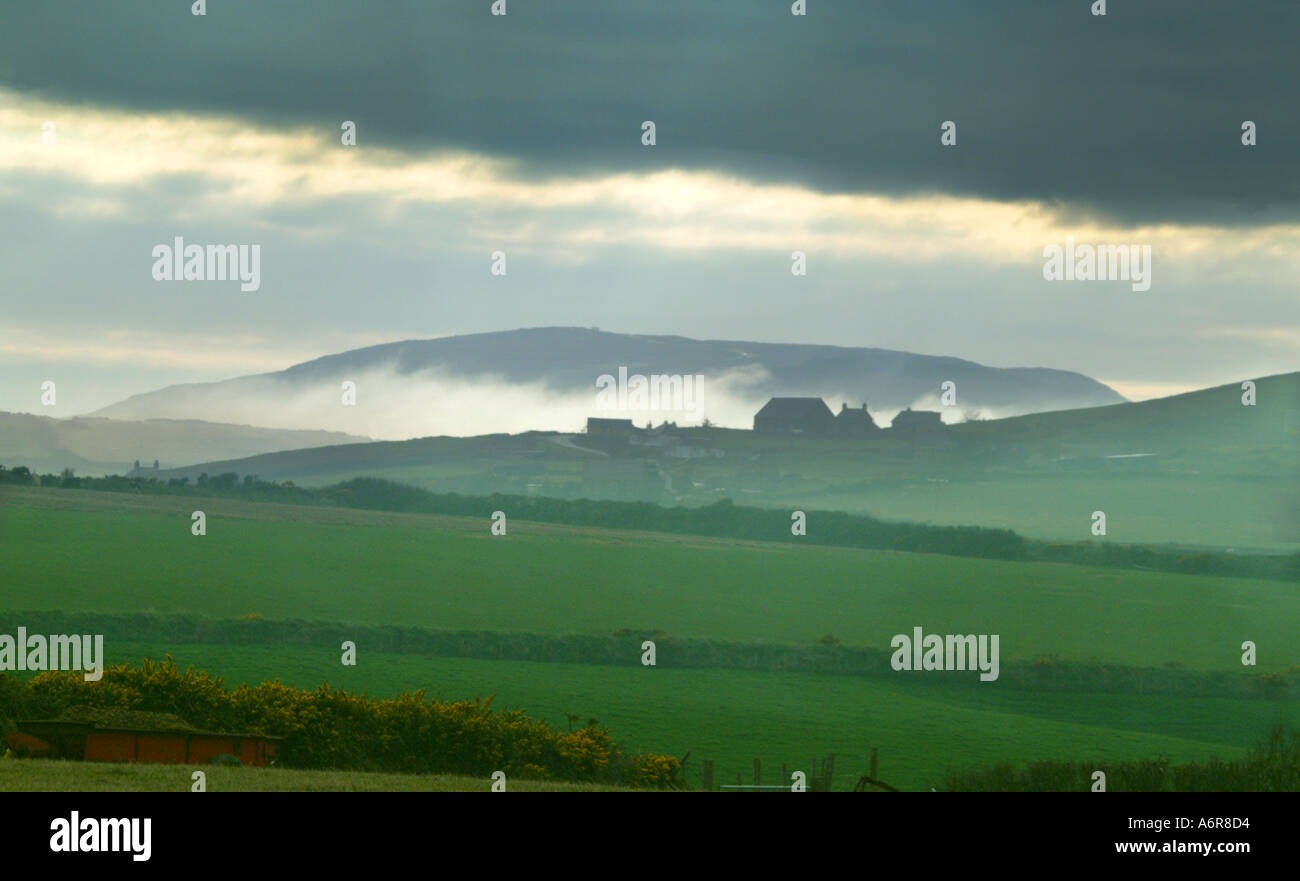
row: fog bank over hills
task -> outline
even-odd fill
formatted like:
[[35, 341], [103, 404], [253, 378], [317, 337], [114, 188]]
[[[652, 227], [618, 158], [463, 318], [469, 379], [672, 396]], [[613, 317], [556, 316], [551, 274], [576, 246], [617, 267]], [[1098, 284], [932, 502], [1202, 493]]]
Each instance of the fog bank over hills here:
[[[318, 358], [280, 371], [211, 383], [178, 385], [131, 397], [91, 414], [120, 419], [195, 419], [278, 428], [332, 430], [384, 439], [542, 430], [578, 431], [590, 416], [698, 424], [704, 418], [725, 427], [750, 428], [754, 412], [771, 396], [822, 396], [831, 407], [868, 405], [880, 423], [902, 408], [937, 406], [943, 382], [956, 383], [956, 405], [944, 408], [946, 421], [957, 421], [971, 413], [990, 418], [1118, 403], [1126, 400], [1114, 390], [1079, 373], [1043, 368], [990, 368], [962, 359], [869, 348], [708, 340], [602, 332], [596, 329], [551, 327], [388, 343]], [[698, 399], [661, 402], [659, 407], [607, 406], [612, 400], [596, 396], [600, 376], [619, 377], [621, 367], [628, 375], [702, 376]], [[355, 383], [355, 405], [344, 404], [344, 382]]]

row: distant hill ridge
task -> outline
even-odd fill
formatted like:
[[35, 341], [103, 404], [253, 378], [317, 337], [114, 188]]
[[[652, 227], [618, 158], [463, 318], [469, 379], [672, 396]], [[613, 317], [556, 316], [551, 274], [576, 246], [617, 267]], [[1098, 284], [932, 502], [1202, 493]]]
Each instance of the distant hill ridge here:
[[[917, 354], [876, 348], [693, 339], [684, 337], [609, 333], [592, 328], [546, 327], [387, 343], [325, 356], [272, 373], [246, 376], [215, 383], [176, 385], [128, 398], [91, 414], [119, 418], [198, 418], [232, 422], [244, 421], [251, 400], [267, 399], [266, 419], [280, 417], [274, 402], [298, 401], [300, 396], [316, 395], [311, 404], [327, 419], [337, 417], [338, 384], [373, 371], [385, 371], [387, 386], [395, 379], [435, 376], [452, 381], [478, 379], [519, 386], [540, 386], [561, 394], [594, 393], [596, 378], [626, 366], [629, 374], [704, 375], [708, 384], [735, 372], [744, 372], [744, 399], [756, 400], [774, 396], [822, 396], [835, 407], [840, 398], [869, 403], [872, 410], [898, 410], [937, 395], [943, 381], [955, 382], [960, 407], [995, 411], [1000, 415], [1090, 407], [1123, 402], [1124, 398], [1108, 386], [1075, 372], [1043, 368], [994, 368], [957, 358]], [[322, 427], [335, 423], [318, 420], [310, 424]], [[563, 428], [557, 425], [532, 425], [536, 428]]]
[[60, 472], [65, 468], [74, 468], [78, 474], [125, 473], [138, 459], [144, 467], [159, 459], [161, 468], [172, 468], [213, 459], [239, 458], [270, 452], [366, 441], [366, 437], [338, 432], [265, 428], [188, 419], [184, 420], [159, 419], [133, 420], [85, 417], [55, 418], [30, 414], [0, 412], [0, 465], [26, 465], [40, 471]]

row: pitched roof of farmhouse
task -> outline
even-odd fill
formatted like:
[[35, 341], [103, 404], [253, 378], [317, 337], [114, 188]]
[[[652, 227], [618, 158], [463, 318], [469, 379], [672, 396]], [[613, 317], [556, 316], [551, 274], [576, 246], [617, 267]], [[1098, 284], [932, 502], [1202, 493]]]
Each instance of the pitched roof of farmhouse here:
[[891, 422], [891, 427], [924, 426], [942, 426], [941, 415], [936, 411], [915, 411], [908, 408], [897, 414]]
[[772, 397], [758, 412], [755, 417], [796, 420], [820, 420], [833, 417], [832, 413], [821, 397]]
[[847, 424], [857, 423], [875, 425], [874, 420], [866, 409], [866, 405], [859, 409], [850, 409], [845, 402], [836, 417], [837, 422]]

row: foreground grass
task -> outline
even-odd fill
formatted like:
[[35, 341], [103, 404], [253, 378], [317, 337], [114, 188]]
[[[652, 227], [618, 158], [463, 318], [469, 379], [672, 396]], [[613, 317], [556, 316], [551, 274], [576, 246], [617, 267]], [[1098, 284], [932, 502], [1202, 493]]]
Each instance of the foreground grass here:
[[[1260, 672], [1297, 663], [1294, 631], [1300, 627], [1300, 592], [1285, 583], [750, 542], [511, 522], [508, 537], [490, 537], [485, 520], [72, 491], [0, 492], [0, 562], [6, 606], [81, 612], [163, 612], [227, 618], [238, 615], [556, 634], [634, 629], [694, 638], [805, 645], [830, 632], [851, 646], [888, 647], [891, 635], [922, 624], [929, 633], [997, 633], [1004, 660], [1047, 654], [1156, 667], [1173, 660], [1193, 669], [1240, 670], [1240, 644], [1246, 638], [1258, 644]], [[698, 786], [701, 758], [714, 759], [717, 782], [732, 782], [761, 758], [766, 782], [774, 782], [782, 765], [811, 772], [812, 760], [836, 752], [838, 789], [865, 771], [872, 747], [880, 748], [880, 777], [903, 789], [941, 788], [945, 774], [1005, 762], [1235, 759], [1274, 722], [1299, 722], [1300, 708], [1278, 701], [1024, 692], [988, 683], [970, 687], [806, 674], [671, 669], [671, 639], [660, 636], [660, 666], [622, 668], [378, 654], [359, 644], [357, 667], [341, 667], [338, 646], [106, 645], [110, 662], [166, 655], [226, 678], [228, 685], [274, 679], [303, 688], [325, 683], [382, 697], [417, 688], [444, 699], [497, 695], [496, 707], [519, 708], [559, 728], [595, 716], [628, 751], [691, 755], [686, 780]], [[191, 536], [189, 510], [208, 511], [208, 535]], [[0, 633], [12, 632], [22, 621], [0, 621]]]
[[496, 709], [522, 709], [531, 717], [566, 729], [569, 715], [600, 720], [625, 749], [683, 756], [690, 751], [685, 777], [692, 787], [700, 784], [701, 758], [714, 759], [716, 782], [751, 781], [753, 758], [762, 759], [765, 782], [775, 782], [783, 762], [792, 770], [811, 770], [812, 761], [836, 752], [836, 789], [848, 788], [867, 768], [871, 748], [880, 748], [880, 777], [903, 789], [941, 788], [947, 772], [980, 770], [1002, 762], [1169, 759], [1176, 762], [1239, 758], [1276, 722], [1300, 724], [1300, 707], [1291, 702], [1155, 696], [1051, 693], [1000, 690], [995, 682], [976, 686], [930, 685], [914, 679], [895, 682], [841, 676], [718, 670], [685, 670], [463, 659], [369, 652], [360, 646], [357, 667], [342, 667], [334, 649], [282, 646], [116, 644], [105, 646], [113, 663], [172, 654], [181, 665], [192, 665], [226, 678], [227, 687], [277, 678], [294, 687], [310, 688], [326, 681], [335, 687], [382, 697], [423, 688], [431, 698], [493, 697]]
[[[413, 792], [490, 792], [491, 779], [448, 775], [417, 775], [266, 768], [236, 768], [217, 766], [110, 763], [28, 759], [0, 760], [0, 791], [13, 792], [189, 792], [193, 783], [192, 773], [201, 769], [206, 775], [207, 792], [367, 792], [390, 791]], [[526, 792], [570, 792], [629, 791], [617, 787], [514, 779], [507, 781], [507, 791]]]
[[[327, 509], [175, 498], [94, 510], [37, 506], [32, 491], [63, 504], [103, 505], [127, 494], [6, 490], [0, 510], [0, 571], [5, 573], [5, 606], [73, 612], [158, 612], [220, 617], [241, 615], [507, 632], [592, 633], [627, 628], [693, 638], [806, 645], [828, 633], [850, 646], [888, 648], [892, 636], [922, 623], [928, 633], [1000, 633], [1002, 658], [1030, 659], [1043, 654], [1156, 668], [1172, 661], [1191, 669], [1241, 671], [1241, 642], [1249, 638], [1259, 646], [1258, 671], [1277, 670], [1300, 661], [1293, 635], [1300, 626], [1300, 593], [1289, 583], [1038, 563], [1018, 563], [932, 555], [731, 541], [511, 522], [508, 536], [491, 537], [487, 521], [413, 515], [354, 516]], [[196, 506], [208, 511], [207, 536], [191, 536], [189, 511]]]

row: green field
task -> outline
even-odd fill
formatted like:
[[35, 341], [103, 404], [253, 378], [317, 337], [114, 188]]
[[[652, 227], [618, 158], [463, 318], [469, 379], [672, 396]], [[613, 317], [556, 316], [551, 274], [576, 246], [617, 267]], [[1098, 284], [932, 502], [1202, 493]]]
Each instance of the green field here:
[[[20, 760], [0, 760], [0, 791], [11, 792], [191, 792], [194, 771], [202, 770], [206, 776], [206, 792], [388, 792], [489, 792], [491, 780], [451, 775], [415, 775], [266, 768], [80, 762], [57, 760], [24, 759]], [[507, 780], [507, 791], [528, 792], [569, 792], [624, 791], [616, 787], [523, 780]]]
[[1182, 543], [1241, 549], [1266, 547], [1284, 551], [1300, 548], [1293, 512], [1299, 490], [1293, 483], [1273, 478], [1166, 474], [1009, 474], [991, 477], [953, 475], [942, 482], [924, 480], [870, 484], [791, 495], [789, 503], [799, 502], [810, 508], [877, 514], [885, 512], [893, 519], [926, 523], [1009, 528], [1031, 539], [1080, 541], [1090, 539], [1091, 512], [1102, 509], [1107, 515], [1107, 536], [1110, 541], [1138, 544]]
[[[1003, 659], [1029, 659], [1044, 654], [1157, 668], [1173, 661], [1193, 670], [1240, 670], [1240, 643], [1250, 639], [1258, 645], [1260, 671], [1300, 664], [1300, 591], [1282, 582], [822, 547], [806, 547], [513, 523], [507, 536], [490, 536], [487, 521], [413, 515], [370, 517], [332, 510], [160, 497], [132, 499], [138, 509], [114, 514], [35, 506], [44, 497], [66, 505], [102, 493], [6, 489], [0, 520], [0, 569], [6, 573], [4, 609], [182, 612], [214, 617], [247, 615], [367, 624], [562, 634], [644, 629], [680, 637], [805, 645], [829, 633], [850, 646], [888, 648], [892, 636], [922, 625], [930, 633], [999, 633]], [[207, 536], [191, 536], [189, 512], [198, 507], [208, 512]], [[244, 519], [258, 506], [299, 520]]]
[[431, 698], [493, 697], [493, 707], [522, 710], [563, 730], [569, 715], [600, 720], [626, 748], [684, 756], [689, 751], [687, 780], [698, 786], [701, 758], [713, 758], [719, 782], [733, 782], [738, 771], [750, 782], [754, 757], [775, 777], [781, 765], [807, 770], [813, 758], [836, 753], [837, 788], [848, 788], [866, 770], [871, 747], [879, 748], [881, 778], [902, 789], [942, 788], [944, 771], [983, 768], [1000, 761], [1077, 760], [1117, 761], [1165, 756], [1176, 762], [1237, 758], [1275, 722], [1300, 723], [1300, 707], [1293, 702], [1154, 696], [1015, 692], [995, 688], [884, 682], [853, 677], [718, 670], [684, 670], [462, 659], [359, 652], [357, 667], [343, 667], [333, 648], [201, 645], [173, 646], [121, 643], [111, 646], [110, 660], [136, 662], [170, 652], [178, 663], [222, 674], [228, 686], [277, 678], [288, 685], [309, 688], [328, 680], [331, 686], [383, 697], [423, 687]]
[[[999, 633], [1003, 661], [1048, 655], [1153, 668], [1173, 662], [1192, 670], [1241, 672], [1240, 644], [1249, 638], [1259, 646], [1259, 673], [1299, 664], [1300, 591], [1281, 582], [752, 542], [511, 522], [507, 537], [491, 537], [486, 520], [160, 496], [7, 487], [0, 491], [0, 572], [4, 573], [2, 609], [183, 613], [219, 619], [259, 613], [266, 618], [548, 634], [604, 633], [623, 628], [662, 633], [659, 667], [617, 667], [382, 654], [359, 646], [358, 667], [342, 668], [337, 646], [108, 644], [110, 661], [168, 654], [237, 683], [277, 679], [304, 688], [324, 682], [382, 697], [419, 688], [444, 699], [496, 695], [495, 706], [519, 708], [562, 729], [572, 716], [599, 719], [627, 750], [692, 756], [686, 779], [696, 785], [702, 758], [714, 759], [719, 782], [732, 781], [758, 757], [773, 778], [783, 763], [794, 771], [835, 752], [838, 789], [865, 771], [870, 748], [880, 749], [882, 779], [904, 789], [942, 788], [945, 772], [1044, 759], [1112, 761], [1165, 757], [1177, 762], [1237, 758], [1275, 722], [1300, 722], [1295, 701], [1036, 691], [1001, 687], [1000, 683], [940, 684], [926, 681], [715, 669], [673, 669], [670, 637], [803, 646], [831, 633], [850, 646], [888, 649], [891, 636], [922, 625], [928, 633]], [[189, 513], [207, 511], [208, 535], [191, 536]], [[22, 621], [0, 621], [0, 632], [12, 632]]]
[[[1105, 463], [1094, 472], [994, 469], [955, 466], [945, 462], [875, 455], [865, 462], [862, 451], [846, 448], [844, 442], [804, 441], [806, 449], [769, 450], [765, 454], [767, 476], [761, 477], [725, 458], [665, 466], [680, 487], [702, 484], [682, 500], [698, 505], [729, 496], [741, 504], [860, 513], [894, 521], [1007, 528], [1033, 539], [1073, 541], [1089, 539], [1092, 511], [1106, 511], [1109, 539], [1123, 543], [1185, 545], [1273, 552], [1300, 550], [1297, 481], [1278, 477], [1288, 472], [1274, 458], [1245, 474], [1220, 473], [1211, 459], [1172, 471], [1159, 463]], [[434, 491], [526, 492], [522, 483], [493, 479], [492, 461], [468, 460], [458, 463], [350, 468], [306, 473], [294, 478], [299, 485], [320, 487], [362, 476], [377, 477]], [[537, 471], [530, 476], [553, 494], [603, 496], [599, 488], [582, 485], [582, 471], [569, 458], [536, 460]], [[613, 495], [617, 498], [643, 497], [667, 503], [671, 500], [646, 492]], [[743, 449], [741, 442], [729, 439], [731, 446]]]

